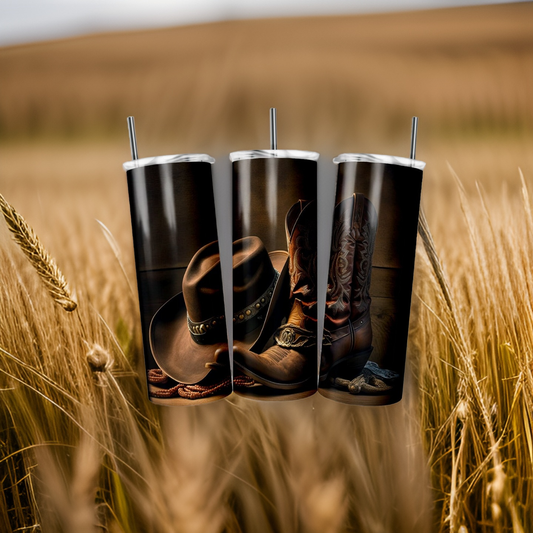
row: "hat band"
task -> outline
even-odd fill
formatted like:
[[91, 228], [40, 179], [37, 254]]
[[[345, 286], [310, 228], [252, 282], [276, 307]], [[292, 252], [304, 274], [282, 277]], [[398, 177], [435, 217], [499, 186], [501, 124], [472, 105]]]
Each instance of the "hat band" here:
[[247, 322], [256, 317], [262, 320], [262, 316], [258, 316], [268, 306], [273, 294], [274, 288], [279, 277], [279, 273], [274, 269], [275, 274], [273, 280], [265, 292], [251, 304], [247, 306], [233, 315], [233, 322], [236, 327], [243, 323]]
[[[267, 308], [272, 297], [273, 291], [279, 276], [278, 272], [274, 270], [275, 274], [273, 280], [265, 292], [251, 304], [234, 314], [233, 318], [234, 326], [238, 329], [242, 329], [243, 326], [248, 332], [259, 326], [264, 319], [263, 311]], [[222, 342], [224, 338], [221, 334], [225, 332], [224, 323], [225, 316], [213, 317], [201, 322], [192, 321], [187, 313], [187, 323], [190, 335], [196, 344], [203, 345], [210, 345], [218, 342]]]
[[225, 335], [225, 326], [224, 315], [217, 317], [213, 317], [201, 322], [193, 322], [187, 313], [187, 323], [190, 335], [196, 344], [203, 345], [210, 345], [224, 340]]

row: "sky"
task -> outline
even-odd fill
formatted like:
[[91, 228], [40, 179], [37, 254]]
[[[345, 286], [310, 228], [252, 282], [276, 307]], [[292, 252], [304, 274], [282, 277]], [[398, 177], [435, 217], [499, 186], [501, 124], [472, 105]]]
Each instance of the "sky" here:
[[422, 9], [452, 6], [500, 3], [496, 1], [465, 0], [278, 0], [73, 0], [2, 0], [0, 7], [0, 46], [13, 45], [107, 31], [142, 29], [225, 20], [270, 17], [353, 14], [360, 13]]

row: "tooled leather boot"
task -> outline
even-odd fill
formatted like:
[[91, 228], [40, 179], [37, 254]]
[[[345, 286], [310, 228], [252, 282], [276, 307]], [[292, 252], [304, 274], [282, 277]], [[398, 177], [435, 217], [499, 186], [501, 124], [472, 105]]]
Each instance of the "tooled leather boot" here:
[[349, 198], [345, 199], [336, 206], [334, 213], [329, 274], [327, 292], [320, 374], [320, 384], [326, 386], [333, 383], [336, 377], [353, 379], [362, 371], [372, 352], [372, 331], [370, 315], [371, 300], [369, 291], [370, 287], [373, 252], [378, 219], [376, 210], [370, 201], [363, 194], [354, 194]]
[[316, 280], [317, 254], [317, 220], [316, 201], [300, 201], [288, 211], [286, 218], [286, 228], [288, 240], [290, 288], [290, 312], [286, 323], [278, 328], [274, 336], [275, 344], [261, 353], [245, 349], [237, 342], [234, 346], [234, 363], [237, 368], [261, 384], [277, 389], [290, 390], [302, 387], [306, 384], [316, 380], [317, 293]]

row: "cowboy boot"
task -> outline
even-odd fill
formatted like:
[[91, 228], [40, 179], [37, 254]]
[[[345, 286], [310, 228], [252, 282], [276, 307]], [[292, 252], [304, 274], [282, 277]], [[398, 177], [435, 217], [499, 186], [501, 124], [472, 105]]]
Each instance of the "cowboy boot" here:
[[377, 223], [377, 213], [371, 202], [361, 194], [355, 194], [336, 205], [334, 216], [324, 326], [324, 332], [320, 374], [320, 382], [325, 385], [334, 383], [337, 377], [352, 379], [362, 371], [372, 352], [372, 333], [370, 313], [371, 298], [369, 293], [371, 277], [372, 259]]
[[274, 336], [275, 344], [261, 353], [254, 353], [253, 348], [248, 350], [238, 343], [234, 344], [234, 363], [237, 368], [258, 382], [276, 389], [292, 390], [301, 387], [312, 380], [316, 379], [317, 292], [316, 284], [317, 228], [316, 202], [299, 201], [289, 211], [286, 218], [286, 228], [288, 240], [290, 289], [290, 312], [286, 323], [278, 328]]

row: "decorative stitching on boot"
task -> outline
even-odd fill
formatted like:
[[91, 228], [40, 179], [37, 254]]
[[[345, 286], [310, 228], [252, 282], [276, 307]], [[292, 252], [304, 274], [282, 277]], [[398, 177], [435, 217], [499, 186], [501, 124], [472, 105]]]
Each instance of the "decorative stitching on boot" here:
[[353, 273], [354, 250], [356, 241], [355, 232], [350, 220], [345, 215], [335, 220], [332, 234], [329, 277], [328, 281], [327, 300], [327, 312], [334, 318], [343, 313], [350, 306], [351, 286], [351, 280]]
[[354, 222], [357, 228], [357, 238], [358, 244], [356, 247], [354, 257], [354, 271], [356, 283], [353, 284], [352, 305], [355, 303], [360, 312], [364, 311], [369, 308], [371, 304], [371, 300], [369, 292], [371, 279], [372, 265], [372, 258], [374, 247], [377, 228], [377, 214], [375, 209], [371, 202], [359, 193], [356, 198], [356, 206], [357, 216]]
[[316, 298], [316, 270], [317, 266], [316, 261], [316, 244], [311, 242], [311, 237], [309, 228], [303, 225], [298, 225], [298, 233], [292, 236], [289, 248], [289, 269], [291, 289], [291, 297], [297, 295], [303, 300], [312, 297]]

